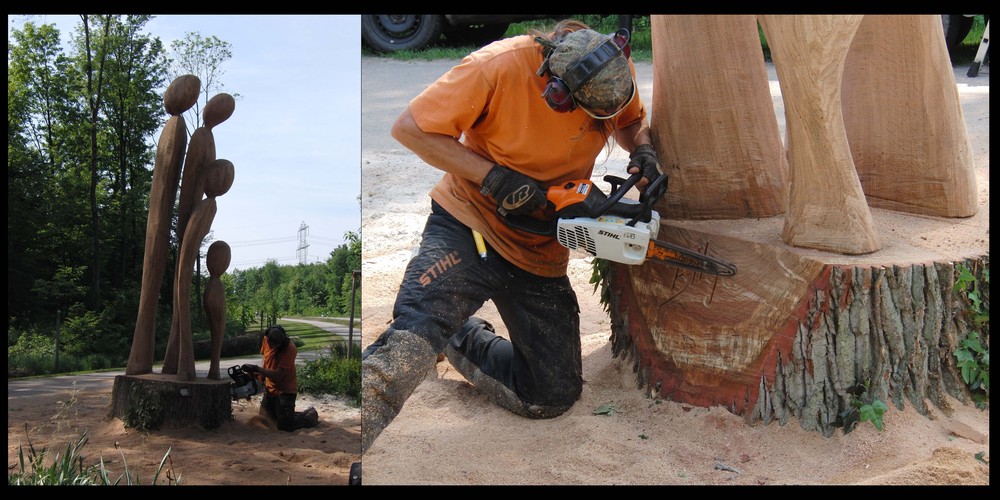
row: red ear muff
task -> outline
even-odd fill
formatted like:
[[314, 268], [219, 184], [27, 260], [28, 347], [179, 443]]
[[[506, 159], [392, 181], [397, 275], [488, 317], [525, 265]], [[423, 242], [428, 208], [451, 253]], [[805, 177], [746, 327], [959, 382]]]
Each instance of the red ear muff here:
[[612, 39], [614, 44], [620, 48], [626, 58], [630, 58], [631, 51], [629, 42], [630, 40], [630, 34], [628, 30], [624, 28], [620, 29], [614, 34]]
[[572, 111], [575, 107], [575, 102], [568, 87], [562, 79], [552, 76], [549, 79], [542, 96], [546, 101], [550, 108], [558, 112], [567, 112]]

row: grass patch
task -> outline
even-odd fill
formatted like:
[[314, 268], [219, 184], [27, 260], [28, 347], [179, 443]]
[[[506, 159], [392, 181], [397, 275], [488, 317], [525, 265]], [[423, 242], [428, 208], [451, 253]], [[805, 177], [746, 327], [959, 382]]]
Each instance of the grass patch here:
[[[49, 465], [45, 463], [48, 452], [47, 448], [36, 449], [29, 440], [27, 448], [22, 445], [18, 445], [18, 463], [8, 468], [8, 486], [90, 486], [141, 485], [141, 477], [131, 474], [123, 452], [122, 459], [124, 470], [117, 478], [113, 478], [106, 466], [102, 455], [98, 464], [87, 464], [81, 449], [88, 443], [87, 433], [83, 433], [77, 441], [68, 443], [64, 454], [55, 453]], [[156, 485], [169, 462], [170, 452], [169, 448], [160, 463], [150, 485]], [[173, 478], [171, 468], [166, 469], [167, 485], [179, 485], [180, 477]]]
[[361, 350], [359, 345], [352, 346], [348, 357], [346, 343], [335, 344], [331, 355], [321, 357], [315, 360], [307, 362], [297, 370], [298, 389], [300, 393], [305, 393], [317, 395], [328, 394], [333, 394], [345, 397], [352, 401], [356, 407], [361, 405]]

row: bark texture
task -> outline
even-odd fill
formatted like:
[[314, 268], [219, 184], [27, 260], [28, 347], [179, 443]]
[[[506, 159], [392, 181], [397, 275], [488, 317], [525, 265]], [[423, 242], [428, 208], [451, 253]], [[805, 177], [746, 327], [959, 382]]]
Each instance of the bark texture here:
[[147, 374], [138, 376], [120, 375], [115, 378], [109, 417], [121, 419], [129, 427], [141, 430], [154, 430], [164, 428], [197, 425], [206, 430], [214, 429], [233, 420], [230, 388], [231, 382], [203, 379], [186, 382], [178, 381], [175, 377], [161, 374]]

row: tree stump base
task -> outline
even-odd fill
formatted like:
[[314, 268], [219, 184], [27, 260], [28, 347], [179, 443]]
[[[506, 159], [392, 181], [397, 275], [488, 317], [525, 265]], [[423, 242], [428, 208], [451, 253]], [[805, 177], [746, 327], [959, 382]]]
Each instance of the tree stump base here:
[[165, 427], [181, 427], [197, 425], [209, 431], [234, 420], [232, 412], [232, 399], [229, 380], [197, 379], [185, 382], [177, 381], [175, 375], [150, 373], [141, 375], [120, 375], [115, 378], [112, 395], [112, 402], [109, 418], [120, 418], [128, 427], [144, 430], [153, 430]]
[[971, 396], [956, 367], [955, 350], [973, 326], [966, 323], [964, 298], [953, 291], [957, 264], [963, 264], [979, 278], [989, 262], [988, 210], [981, 209], [976, 216], [960, 220], [915, 216], [874, 208], [875, 224], [887, 244], [879, 253], [853, 256], [793, 247], [781, 242], [783, 217], [752, 220], [664, 221], [657, 237], [735, 263], [740, 270], [735, 277], [721, 278], [649, 262], [639, 266], [612, 264], [606, 278], [612, 323], [611, 343], [614, 356], [632, 360], [639, 384], [649, 395], [703, 407], [722, 406], [752, 422], [798, 418], [803, 428], [832, 435], [839, 413], [850, 406], [856, 385], [868, 383], [869, 395], [902, 409], [905, 400], [926, 416], [928, 400], [948, 413], [946, 394], [967, 403]]

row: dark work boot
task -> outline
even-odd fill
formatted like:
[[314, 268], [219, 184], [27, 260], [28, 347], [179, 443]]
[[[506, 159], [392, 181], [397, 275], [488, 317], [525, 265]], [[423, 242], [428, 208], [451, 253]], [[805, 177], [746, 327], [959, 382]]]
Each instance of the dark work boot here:
[[518, 415], [529, 418], [538, 419], [552, 418], [560, 415], [567, 411], [572, 405], [551, 406], [532, 404], [524, 401], [511, 389], [496, 379], [485, 374], [450, 343], [445, 348], [443, 352], [452, 366], [479, 390], [488, 395], [498, 405]]

